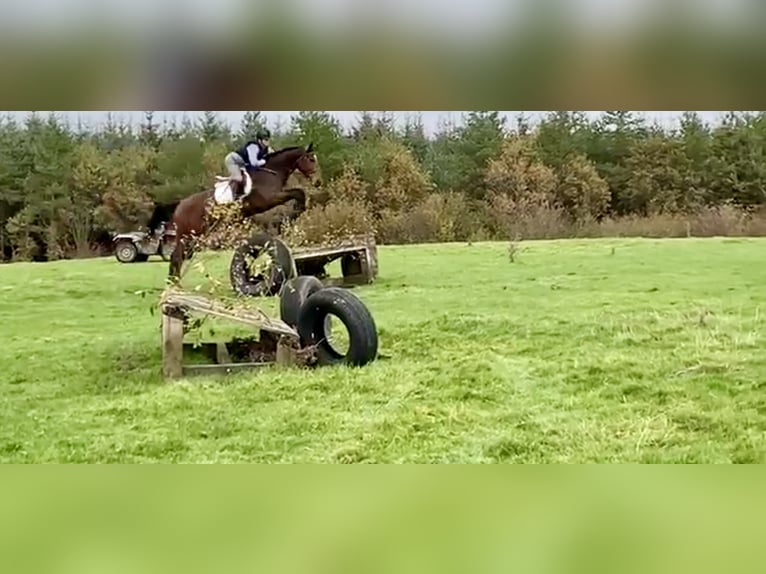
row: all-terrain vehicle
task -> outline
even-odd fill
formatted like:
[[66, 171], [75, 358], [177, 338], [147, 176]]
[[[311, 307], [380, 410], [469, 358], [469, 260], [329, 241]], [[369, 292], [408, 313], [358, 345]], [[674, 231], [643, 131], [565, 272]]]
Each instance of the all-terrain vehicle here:
[[163, 260], [168, 260], [175, 246], [175, 230], [164, 223], [156, 229], [155, 234], [150, 234], [144, 231], [135, 231], [117, 234], [113, 239], [115, 258], [122, 263], [143, 262], [147, 261], [150, 256], [155, 255], [161, 256]]

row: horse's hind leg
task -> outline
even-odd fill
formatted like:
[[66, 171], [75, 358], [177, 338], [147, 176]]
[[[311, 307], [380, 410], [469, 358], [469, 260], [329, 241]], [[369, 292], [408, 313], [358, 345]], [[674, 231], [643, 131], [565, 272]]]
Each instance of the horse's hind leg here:
[[173, 284], [178, 284], [180, 281], [181, 270], [184, 259], [184, 253], [185, 249], [182, 241], [178, 240], [170, 258], [168, 279]]

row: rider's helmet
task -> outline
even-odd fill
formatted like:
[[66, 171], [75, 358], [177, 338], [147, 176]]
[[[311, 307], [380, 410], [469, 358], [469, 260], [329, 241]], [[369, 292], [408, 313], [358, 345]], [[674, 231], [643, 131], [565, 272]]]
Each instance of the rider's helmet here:
[[256, 139], [259, 140], [270, 140], [271, 138], [271, 131], [266, 128], [264, 128], [257, 131], [256, 135]]

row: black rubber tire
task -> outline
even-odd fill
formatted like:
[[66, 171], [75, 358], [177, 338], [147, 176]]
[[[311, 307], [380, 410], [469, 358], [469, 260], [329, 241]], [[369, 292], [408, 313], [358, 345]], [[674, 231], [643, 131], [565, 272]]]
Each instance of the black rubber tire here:
[[317, 291], [324, 288], [323, 283], [318, 279], [312, 275], [301, 275], [284, 283], [280, 292], [280, 317], [282, 321], [293, 327], [297, 326], [300, 310], [308, 297]]
[[115, 258], [122, 263], [132, 263], [136, 261], [139, 255], [137, 247], [132, 241], [126, 239], [124, 240], [120, 240], [115, 247], [114, 252]]
[[[378, 347], [378, 336], [375, 322], [370, 312], [361, 300], [350, 291], [336, 287], [326, 287], [309, 296], [300, 310], [297, 328], [303, 346], [316, 346], [318, 365], [345, 364], [355, 366], [362, 366], [372, 361], [377, 357]], [[326, 339], [325, 331], [327, 315], [334, 315], [343, 323], [348, 332], [350, 340], [348, 352], [344, 355], [338, 353]]]
[[[295, 276], [295, 263], [290, 250], [284, 242], [267, 234], [259, 233], [250, 238], [247, 242], [236, 249], [230, 267], [230, 282], [236, 294], [243, 296], [272, 296], [278, 294], [284, 282]], [[265, 249], [270, 251], [272, 259], [272, 264], [265, 273], [251, 276], [247, 268], [247, 256], [255, 258]]]

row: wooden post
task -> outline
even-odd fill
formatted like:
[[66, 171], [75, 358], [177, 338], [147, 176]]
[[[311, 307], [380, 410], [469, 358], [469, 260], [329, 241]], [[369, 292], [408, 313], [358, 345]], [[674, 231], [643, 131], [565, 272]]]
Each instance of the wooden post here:
[[216, 343], [216, 362], [219, 364], [223, 364], [230, 363], [231, 359], [228, 351], [226, 343], [222, 342]]
[[377, 278], [378, 272], [378, 261], [377, 246], [374, 239], [374, 236], [367, 236], [366, 247], [367, 263], [370, 275], [370, 282], [373, 282]]
[[174, 314], [173, 315], [162, 313], [163, 361], [163, 375], [168, 378], [177, 378], [183, 375], [182, 363], [183, 355], [183, 346], [184, 324], [183, 319]]
[[370, 252], [369, 248], [365, 248], [360, 254], [361, 274], [364, 279], [365, 283], [373, 283], [373, 274], [371, 262]]

